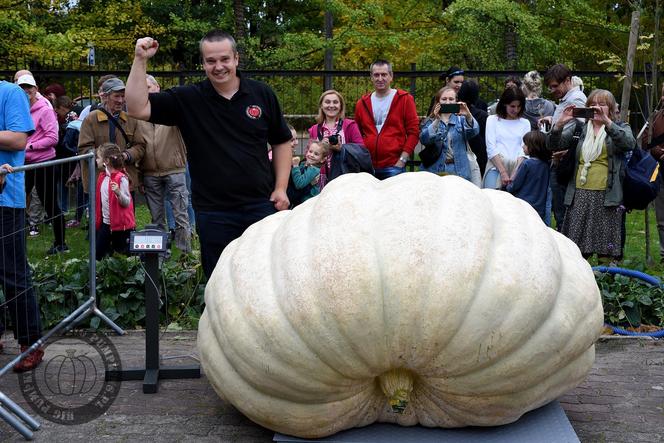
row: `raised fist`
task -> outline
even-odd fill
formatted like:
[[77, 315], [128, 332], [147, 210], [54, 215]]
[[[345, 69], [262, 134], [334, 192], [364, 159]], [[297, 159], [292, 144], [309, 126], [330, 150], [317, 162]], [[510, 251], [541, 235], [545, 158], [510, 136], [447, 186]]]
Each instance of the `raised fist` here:
[[156, 52], [159, 46], [158, 41], [150, 37], [145, 37], [137, 40], [135, 50], [135, 56], [141, 58], [148, 59], [152, 57]]

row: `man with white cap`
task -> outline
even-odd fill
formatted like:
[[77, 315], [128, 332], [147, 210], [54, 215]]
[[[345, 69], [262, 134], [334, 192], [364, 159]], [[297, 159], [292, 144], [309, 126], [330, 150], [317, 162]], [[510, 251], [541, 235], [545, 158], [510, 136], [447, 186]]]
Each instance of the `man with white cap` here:
[[[37, 96], [38, 89], [32, 76], [27, 74], [19, 77], [16, 83], [20, 86], [28, 97], [31, 117], [36, 131], [28, 137], [25, 154], [25, 164], [34, 164], [46, 162], [55, 159], [59, 128], [56, 115], [46, 98], [42, 96]], [[59, 205], [57, 195], [57, 185], [61, 180], [61, 170], [59, 165], [51, 165], [27, 171], [25, 175], [25, 187], [28, 194], [35, 188], [53, 227], [54, 241], [53, 246], [47, 251], [49, 255], [66, 252], [68, 248], [65, 241], [64, 216]]]
[[[39, 225], [48, 217], [45, 211], [35, 188], [32, 192], [26, 195], [26, 208], [27, 216], [30, 228], [29, 229], [29, 233], [30, 237], [39, 235]], [[28, 70], [19, 70], [14, 75], [13, 79], [15, 84], [19, 84], [18, 82], [19, 78], [27, 75], [32, 77], [34, 81], [34, 75]], [[36, 96], [38, 99], [45, 98], [37, 89]], [[52, 103], [48, 100], [46, 100], [48, 106], [52, 108]]]
[[[116, 143], [122, 150], [126, 168], [130, 181], [130, 188], [133, 192], [139, 183], [139, 179], [137, 165], [143, 157], [145, 150], [145, 141], [141, 130], [137, 124], [137, 120], [128, 116], [124, 110], [125, 100], [125, 84], [120, 78], [111, 78], [102, 83], [101, 90], [106, 99], [102, 106], [90, 112], [81, 125], [78, 148], [80, 154], [84, 154], [96, 148], [105, 143]], [[88, 194], [88, 173], [87, 162], [82, 162], [81, 167], [83, 189]], [[97, 170], [97, 174], [101, 171]]]
[[[28, 70], [18, 70], [14, 75], [13, 79], [15, 84], [19, 84], [18, 79], [23, 76], [28, 75], [34, 78], [33, 74]], [[36, 94], [38, 98], [42, 97], [46, 99], [38, 90]], [[52, 109], [52, 103], [47, 99], [49, 105]], [[36, 82], [35, 85], [36, 87]]]

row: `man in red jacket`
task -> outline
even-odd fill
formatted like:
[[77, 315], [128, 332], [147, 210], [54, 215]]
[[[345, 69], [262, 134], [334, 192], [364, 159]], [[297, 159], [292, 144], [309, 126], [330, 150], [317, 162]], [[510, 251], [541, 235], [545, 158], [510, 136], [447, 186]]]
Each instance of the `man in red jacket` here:
[[366, 94], [358, 100], [355, 110], [355, 120], [360, 130], [366, 147], [371, 155], [376, 177], [381, 180], [405, 172], [406, 162], [413, 156], [414, 150], [419, 140], [419, 121], [413, 96], [403, 90], [390, 88], [393, 77], [392, 65], [387, 60], [376, 60], [370, 67], [371, 80], [374, 86], [374, 91]]

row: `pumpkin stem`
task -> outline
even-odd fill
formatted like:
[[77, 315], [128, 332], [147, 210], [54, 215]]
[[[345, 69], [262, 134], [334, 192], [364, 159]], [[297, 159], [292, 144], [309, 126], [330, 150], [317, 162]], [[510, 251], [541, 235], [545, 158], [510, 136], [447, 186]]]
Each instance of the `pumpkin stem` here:
[[411, 372], [402, 368], [397, 368], [389, 371], [379, 376], [380, 387], [387, 398], [393, 413], [403, 414], [408, 404], [413, 387], [413, 378]]

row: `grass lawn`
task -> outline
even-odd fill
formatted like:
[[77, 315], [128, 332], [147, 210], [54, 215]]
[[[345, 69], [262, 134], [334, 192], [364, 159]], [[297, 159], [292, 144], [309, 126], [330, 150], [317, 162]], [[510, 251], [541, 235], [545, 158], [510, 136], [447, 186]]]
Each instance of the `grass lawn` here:
[[[85, 216], [79, 228], [67, 228], [65, 234], [65, 242], [69, 247], [70, 251], [64, 254], [67, 257], [83, 258], [88, 256], [88, 251], [89, 245], [87, 239], [87, 220]], [[28, 237], [27, 242], [28, 258], [31, 263], [47, 257], [46, 253], [53, 243], [53, 231], [51, 226], [42, 224], [40, 227], [40, 234], [35, 237]], [[146, 204], [137, 203], [136, 208], [136, 217], [137, 229], [141, 229], [150, 223], [151, 219], [149, 211]], [[178, 249], [173, 246], [171, 248], [172, 254], [171, 259], [178, 259], [180, 252]], [[70, 220], [74, 218], [74, 210], [72, 209], [65, 216], [66, 221]], [[196, 250], [199, 248], [197, 237], [193, 240], [193, 246]]]
[[627, 235], [625, 249], [625, 256], [622, 265], [627, 268], [642, 270], [647, 273], [662, 278], [664, 275], [664, 264], [660, 263], [659, 244], [659, 238], [656, 225], [654, 209], [650, 209], [647, 211], [649, 222], [649, 235], [650, 255], [651, 261], [646, 262], [646, 246], [645, 211], [634, 211], [628, 214], [626, 223]]

